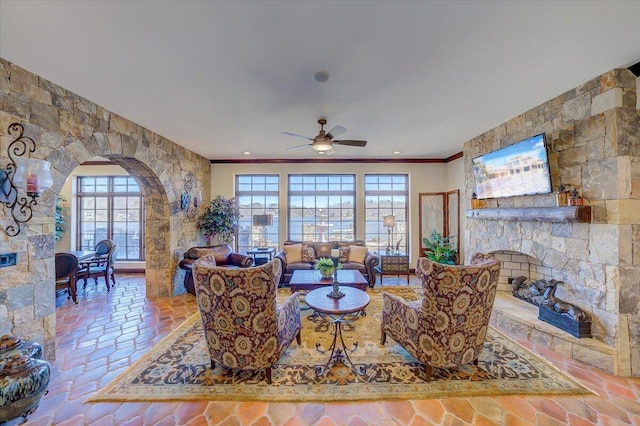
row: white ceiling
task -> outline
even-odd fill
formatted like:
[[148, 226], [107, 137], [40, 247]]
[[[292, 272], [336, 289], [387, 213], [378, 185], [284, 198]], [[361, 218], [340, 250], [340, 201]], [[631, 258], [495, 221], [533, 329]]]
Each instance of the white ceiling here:
[[[285, 148], [305, 142], [279, 133], [284, 130], [313, 137], [320, 130], [316, 119], [326, 116], [329, 128], [338, 123], [350, 130], [338, 139], [367, 139], [367, 148], [337, 146], [334, 158], [444, 158], [461, 151], [464, 142], [527, 110], [615, 67], [625, 67], [640, 61], [640, 1], [534, 1], [530, 2], [398, 1], [233, 1], [24, 1], [0, 0], [0, 56], [209, 158], [214, 159], [319, 158], [310, 147], [288, 152]], [[322, 69], [331, 75], [326, 83], [315, 82], [312, 75]]]

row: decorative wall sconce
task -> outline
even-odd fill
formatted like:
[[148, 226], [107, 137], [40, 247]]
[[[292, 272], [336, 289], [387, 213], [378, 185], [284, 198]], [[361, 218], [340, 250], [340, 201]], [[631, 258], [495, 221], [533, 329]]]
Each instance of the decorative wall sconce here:
[[[16, 224], [1, 228], [5, 234], [10, 237], [18, 235], [21, 230], [21, 224], [28, 222], [33, 216], [32, 206], [37, 205], [37, 199], [43, 191], [51, 188], [53, 181], [50, 171], [50, 163], [44, 160], [28, 158], [23, 155], [35, 152], [36, 144], [34, 140], [23, 135], [24, 127], [18, 123], [11, 123], [8, 128], [8, 134], [16, 138], [9, 144], [7, 152], [9, 159], [9, 163], [4, 169], [0, 169], [0, 200], [11, 212], [11, 217]], [[19, 189], [24, 190], [29, 198], [19, 195]]]
[[185, 217], [182, 221], [189, 224], [196, 215], [198, 207], [202, 199], [201, 192], [197, 186], [197, 182], [193, 174], [187, 173], [184, 179], [184, 191], [181, 198], [181, 206], [182, 210], [185, 210]]
[[386, 253], [390, 255], [393, 251], [392, 242], [392, 228], [394, 227], [395, 223], [395, 216], [393, 215], [388, 215], [383, 217], [383, 227], [386, 227], [388, 232], [388, 244], [386, 248]]

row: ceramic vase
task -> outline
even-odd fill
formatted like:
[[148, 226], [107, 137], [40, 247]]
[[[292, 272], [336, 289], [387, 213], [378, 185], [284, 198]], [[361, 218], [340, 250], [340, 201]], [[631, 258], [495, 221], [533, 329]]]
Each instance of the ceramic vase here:
[[26, 420], [27, 415], [34, 411], [37, 407], [41, 398], [44, 394], [48, 385], [50, 377], [50, 366], [47, 361], [40, 359], [43, 353], [41, 345], [36, 342], [23, 341], [15, 336], [3, 335], [0, 339], [0, 425], [20, 417]]

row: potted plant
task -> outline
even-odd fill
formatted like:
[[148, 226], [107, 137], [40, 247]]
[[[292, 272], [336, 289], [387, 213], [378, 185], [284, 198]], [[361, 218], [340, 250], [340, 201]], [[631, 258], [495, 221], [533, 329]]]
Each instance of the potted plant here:
[[231, 242], [238, 229], [238, 220], [240, 216], [240, 211], [235, 202], [235, 198], [227, 198], [221, 195], [217, 195], [209, 204], [198, 218], [196, 225], [211, 245], [211, 239], [216, 238], [219, 244], [227, 243]]
[[[336, 267], [333, 260], [329, 258], [320, 258], [316, 260], [314, 268], [319, 271], [324, 278], [330, 278], [333, 276]], [[342, 265], [339, 262], [337, 265], [337, 269], [341, 269]]]
[[55, 231], [54, 238], [55, 242], [61, 241], [62, 237], [66, 230], [64, 226], [66, 225], [65, 216], [66, 211], [68, 206], [66, 198], [62, 196], [59, 196], [56, 203], [55, 214]]
[[431, 233], [431, 240], [427, 237], [423, 238], [424, 249], [424, 253], [427, 258], [438, 263], [449, 264], [455, 264], [457, 250], [452, 245], [448, 237], [443, 237], [437, 230], [433, 229]]

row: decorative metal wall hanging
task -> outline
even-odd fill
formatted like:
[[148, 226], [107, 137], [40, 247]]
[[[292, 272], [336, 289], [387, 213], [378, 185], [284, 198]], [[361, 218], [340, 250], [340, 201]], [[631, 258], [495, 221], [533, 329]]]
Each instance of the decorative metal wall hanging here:
[[[11, 217], [15, 224], [2, 229], [5, 234], [10, 237], [18, 235], [21, 230], [21, 225], [29, 221], [33, 216], [32, 206], [37, 205], [37, 199], [42, 192], [50, 188], [53, 182], [50, 172], [50, 163], [44, 160], [28, 158], [29, 154], [35, 152], [37, 143], [31, 138], [23, 135], [24, 127], [18, 123], [12, 123], [8, 128], [8, 134], [16, 138], [9, 145], [7, 151], [10, 163], [0, 171], [0, 200], [11, 213]], [[23, 189], [26, 193], [27, 197], [20, 195], [19, 189]]]
[[183, 220], [184, 223], [190, 223], [196, 216], [198, 207], [201, 201], [201, 194], [197, 184], [197, 181], [192, 173], [187, 173], [184, 178], [184, 191], [181, 198], [181, 207], [185, 212], [185, 216]]

